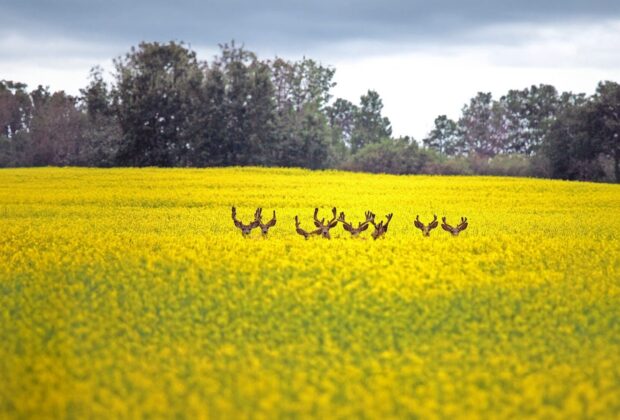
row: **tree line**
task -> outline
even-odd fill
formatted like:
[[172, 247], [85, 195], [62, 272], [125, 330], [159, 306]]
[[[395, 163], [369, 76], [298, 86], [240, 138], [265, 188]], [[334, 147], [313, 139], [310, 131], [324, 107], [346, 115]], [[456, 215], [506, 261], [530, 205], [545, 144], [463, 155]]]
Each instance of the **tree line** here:
[[495, 101], [490, 93], [479, 93], [463, 107], [460, 118], [455, 121], [444, 115], [436, 117], [433, 130], [420, 143], [410, 137], [393, 138], [390, 120], [383, 115], [383, 103], [377, 91], [370, 90], [361, 96], [358, 104], [331, 95], [335, 70], [309, 58], [293, 61], [277, 58], [265, 60], [235, 43], [221, 45], [219, 54], [208, 62], [198, 60], [196, 53], [182, 43], [142, 43], [115, 60], [111, 83], [106, 81], [99, 66], [92, 69], [87, 86], [76, 97], [42, 87], [29, 91], [24, 83], [0, 80], [0, 166], [138, 166], [195, 167], [241, 165], [284, 166], [327, 168], [389, 173], [472, 174], [516, 175], [619, 182], [620, 178], [620, 86], [614, 82], [600, 82], [594, 95], [560, 93], [551, 85], [541, 85], [509, 92]]

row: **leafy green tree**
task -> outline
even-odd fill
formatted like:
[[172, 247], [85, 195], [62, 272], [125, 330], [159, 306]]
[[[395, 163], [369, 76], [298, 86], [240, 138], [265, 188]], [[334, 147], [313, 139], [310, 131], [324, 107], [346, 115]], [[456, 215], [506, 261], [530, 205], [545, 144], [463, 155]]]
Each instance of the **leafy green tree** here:
[[252, 155], [248, 161], [255, 165], [272, 165], [276, 163], [271, 153], [271, 148], [274, 144], [276, 140], [276, 135], [275, 131], [276, 123], [276, 113], [274, 97], [274, 89], [271, 77], [271, 69], [267, 63], [256, 60], [250, 67], [251, 74], [250, 79], [250, 96], [248, 102], [248, 140], [252, 147]]
[[207, 68], [203, 97], [204, 108], [200, 119], [201, 129], [194, 146], [194, 164], [203, 165], [268, 165], [273, 163], [272, 147], [275, 140], [275, 114], [274, 92], [270, 66], [266, 63], [258, 60], [255, 54], [231, 43], [220, 45], [220, 53]]
[[491, 93], [487, 93], [479, 92], [475, 97], [471, 99], [469, 104], [464, 106], [462, 111], [462, 115], [458, 122], [459, 128], [463, 136], [463, 142], [466, 152], [475, 154], [486, 157], [491, 157], [498, 153], [499, 149], [493, 129], [493, 102]]
[[331, 134], [330, 166], [336, 166], [346, 159], [351, 146], [351, 139], [355, 125], [355, 119], [359, 110], [358, 107], [351, 102], [341, 98], [337, 98], [334, 103], [326, 108], [326, 114]]
[[600, 126], [595, 103], [584, 95], [575, 95], [566, 93], [561, 96], [561, 110], [551, 125], [545, 137], [545, 141], [543, 150], [550, 163], [552, 177], [557, 178], [577, 180], [602, 180], [605, 174], [599, 158], [603, 150], [601, 143], [594, 133], [598, 132]]
[[594, 129], [592, 134], [598, 141], [601, 151], [613, 161], [613, 168], [615, 181], [620, 183], [620, 84], [610, 81], [600, 82], [593, 98], [593, 106], [596, 120]]
[[99, 67], [95, 67], [91, 70], [89, 83], [85, 88], [80, 90], [81, 96], [80, 101], [82, 110], [87, 116], [85, 127], [84, 139], [78, 160], [79, 165], [109, 167], [115, 164], [122, 137], [122, 131], [117, 116], [114, 111], [113, 97], [108, 85], [103, 78], [103, 70]]
[[353, 170], [376, 173], [405, 174], [412, 174], [421, 173], [425, 166], [432, 158], [428, 151], [424, 150], [420, 150], [416, 142], [407, 137], [396, 139], [385, 139], [379, 142], [370, 144], [365, 146], [352, 156], [350, 161], [344, 168]]
[[177, 43], [160, 44], [156, 43], [142, 43], [124, 56], [115, 60], [116, 82], [114, 93], [116, 108], [116, 114], [123, 132], [123, 139], [118, 156], [119, 163], [124, 165], [147, 166], [173, 166], [181, 164], [185, 161], [195, 134], [196, 113], [202, 111], [202, 101], [201, 88], [203, 80], [203, 74], [194, 52]]
[[324, 66], [311, 59], [305, 58], [297, 62], [286, 61], [279, 57], [270, 62], [275, 90], [276, 105], [279, 112], [300, 111], [308, 104], [313, 104], [319, 111], [323, 111], [331, 97], [330, 89], [336, 84], [332, 81], [336, 70], [332, 68]]
[[203, 88], [203, 106], [202, 111], [198, 116], [197, 124], [201, 125], [201, 130], [194, 140], [193, 145], [193, 149], [190, 158], [192, 166], [218, 166], [223, 165], [226, 157], [227, 145], [227, 120], [225, 107], [226, 93], [226, 85], [224, 72], [220, 66], [214, 65], [207, 70], [205, 84]]
[[22, 83], [2, 80], [0, 83], [0, 134], [9, 138], [20, 131], [28, 129], [32, 113], [32, 105], [30, 97], [26, 89], [28, 86]]
[[511, 90], [499, 100], [497, 105], [494, 109], [496, 134], [499, 138], [498, 142], [502, 153], [519, 153], [527, 155], [531, 155], [537, 152], [541, 145], [549, 124], [557, 112], [559, 104], [559, 99], [556, 89], [550, 85], [541, 85], [519, 90]]
[[356, 116], [359, 111], [359, 108], [351, 102], [342, 98], [338, 98], [333, 104], [327, 107], [326, 112], [330, 128], [333, 130], [335, 137], [350, 147], [351, 139], [355, 125], [355, 120]]
[[423, 144], [428, 148], [449, 156], [460, 154], [464, 149], [462, 134], [456, 122], [450, 119], [445, 115], [439, 115], [434, 122], [435, 127], [423, 141]]
[[275, 140], [272, 147], [274, 164], [285, 166], [298, 166], [314, 168], [326, 167], [330, 153], [330, 132], [326, 115], [327, 102], [330, 98], [329, 90], [334, 85], [332, 81], [334, 70], [320, 65], [314, 61], [305, 58], [299, 62], [289, 62], [279, 58], [270, 63], [275, 97]]
[[382, 116], [383, 103], [378, 93], [374, 90], [370, 90], [360, 98], [360, 105], [355, 115], [354, 129], [351, 135], [351, 152], [355, 153], [362, 148], [367, 145], [380, 142], [385, 139], [391, 137], [392, 131], [391, 124], [388, 118]]
[[85, 111], [90, 119], [95, 119], [101, 116], [106, 116], [113, 115], [114, 111], [112, 104], [112, 96], [107, 84], [103, 78], [103, 69], [97, 65], [90, 70], [89, 83], [85, 88], [80, 89], [81, 99]]
[[276, 164], [282, 166], [296, 166], [316, 169], [325, 167], [330, 153], [329, 132], [325, 115], [316, 108], [317, 104], [308, 104], [299, 111], [291, 111], [278, 119], [277, 136], [273, 150]]
[[31, 139], [30, 130], [33, 108], [30, 96], [27, 90], [27, 85], [17, 82], [1, 80], [0, 83], [0, 166], [4, 167], [9, 166], [19, 166], [28, 164], [26, 158], [29, 152]]
[[249, 142], [248, 136], [249, 132], [249, 121], [248, 117], [251, 79], [250, 67], [256, 60], [255, 54], [246, 50], [242, 47], [236, 47], [233, 41], [232, 45], [225, 44], [221, 45], [221, 55], [213, 65], [221, 67], [224, 75], [225, 88], [224, 107], [226, 126], [226, 134], [224, 142], [224, 165], [246, 165], [251, 163], [252, 157], [258, 148]]
[[52, 93], [46, 88], [40, 86], [30, 95], [33, 99], [34, 106], [30, 131], [30, 143], [27, 161], [29, 165], [37, 166], [52, 165], [57, 166], [74, 165], [79, 163], [79, 157], [83, 141], [85, 117], [77, 108], [77, 99], [67, 95], [61, 91]]

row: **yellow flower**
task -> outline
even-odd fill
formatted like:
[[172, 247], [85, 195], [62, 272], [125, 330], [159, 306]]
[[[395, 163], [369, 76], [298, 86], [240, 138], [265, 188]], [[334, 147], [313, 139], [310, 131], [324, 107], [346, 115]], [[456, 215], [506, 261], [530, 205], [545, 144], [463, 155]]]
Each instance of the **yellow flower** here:
[[[389, 176], [292, 169], [238, 168], [193, 170], [175, 169], [115, 169], [37, 168], [0, 171], [0, 418], [133, 417], [245, 418], [409, 418], [616, 418], [620, 412], [620, 188], [616, 185], [492, 177]], [[306, 240], [295, 232], [295, 215], [304, 229], [312, 229], [315, 206], [325, 218], [334, 206], [356, 225], [370, 209], [380, 221], [393, 212], [394, 216], [384, 240], [373, 241], [371, 227], [355, 239], [339, 225], [332, 229], [330, 241], [316, 236]], [[278, 221], [265, 238], [256, 230], [244, 238], [231, 219], [231, 206], [246, 223], [260, 206], [269, 217], [275, 209]], [[426, 238], [413, 225], [416, 215], [426, 222], [435, 214], [454, 224], [464, 215], [470, 226], [455, 238], [438, 227]]]

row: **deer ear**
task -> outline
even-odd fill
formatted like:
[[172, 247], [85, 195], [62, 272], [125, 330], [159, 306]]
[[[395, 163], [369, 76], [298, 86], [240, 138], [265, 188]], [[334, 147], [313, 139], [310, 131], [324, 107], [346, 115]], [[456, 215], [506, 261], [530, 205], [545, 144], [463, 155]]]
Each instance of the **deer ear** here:
[[433, 229], [437, 227], [438, 225], [438, 220], [437, 222], [436, 220], [432, 222], [429, 226], [429, 228]]
[[332, 222], [328, 225], [330, 227], [328, 228], [332, 228], [335, 227], [338, 223], [338, 221], [336, 220]]

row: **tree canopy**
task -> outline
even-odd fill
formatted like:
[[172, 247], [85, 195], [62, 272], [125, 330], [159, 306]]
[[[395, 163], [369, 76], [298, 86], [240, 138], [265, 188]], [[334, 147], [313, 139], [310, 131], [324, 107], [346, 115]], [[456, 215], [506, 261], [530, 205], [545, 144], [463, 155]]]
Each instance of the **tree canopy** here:
[[612, 81], [600, 82], [592, 96], [557, 91], [552, 85], [534, 85], [520, 90], [512, 89], [496, 100], [489, 92], [479, 92], [464, 106], [457, 120], [442, 114], [435, 119], [433, 129], [419, 142], [410, 137], [393, 138], [391, 122], [383, 113], [383, 101], [378, 92], [370, 89], [355, 102], [333, 96], [335, 69], [308, 58], [292, 61], [277, 57], [266, 60], [234, 42], [220, 45], [219, 54], [208, 61], [201, 61], [187, 45], [177, 42], [143, 42], [115, 60], [111, 78], [107, 78], [99, 66], [92, 69], [89, 82], [76, 97], [41, 86], [29, 91], [24, 83], [0, 80], [0, 166], [67, 165], [104, 166], [217, 166], [240, 165], [293, 166], [312, 168], [333, 168], [394, 173], [483, 173], [509, 175], [547, 176], [567, 179], [620, 181], [620, 85]]

